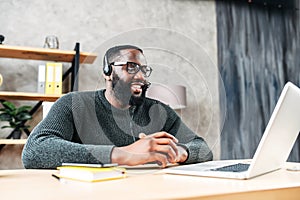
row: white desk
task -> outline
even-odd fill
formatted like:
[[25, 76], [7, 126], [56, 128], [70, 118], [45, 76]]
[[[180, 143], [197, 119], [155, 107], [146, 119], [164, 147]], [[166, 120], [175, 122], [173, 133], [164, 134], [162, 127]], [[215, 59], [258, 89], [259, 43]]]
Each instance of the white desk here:
[[31, 200], [38, 199], [48, 200], [65, 199], [79, 200], [92, 199], [151, 199], [231, 199], [229, 200], [241, 199], [245, 200], [250, 199], [286, 199], [290, 200], [295, 199], [300, 199], [300, 172], [293, 172], [283, 169], [270, 173], [248, 180], [236, 180], [198, 177], [177, 175], [155, 174], [156, 170], [136, 170], [128, 169], [128, 177], [124, 179], [114, 180], [104, 182], [90, 183], [71, 181], [60, 181], [52, 177], [51, 174], [57, 172], [54, 170], [0, 170], [0, 195], [1, 199], [29, 199]]

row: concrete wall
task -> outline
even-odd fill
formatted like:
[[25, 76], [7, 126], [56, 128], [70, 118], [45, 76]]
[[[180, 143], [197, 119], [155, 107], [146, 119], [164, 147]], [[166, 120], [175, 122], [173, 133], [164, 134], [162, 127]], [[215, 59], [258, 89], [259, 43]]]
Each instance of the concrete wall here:
[[[101, 67], [103, 52], [109, 47], [116, 44], [135, 44], [145, 49], [145, 53], [154, 70], [150, 81], [167, 84], [181, 84], [187, 86], [187, 108], [178, 112], [190, 128], [206, 139], [215, 153], [215, 158], [219, 158], [219, 116], [218, 83], [219, 75], [217, 67], [216, 22], [215, 1], [169, 0], [91, 0], [79, 1], [55, 0], [50, 1], [42, 0], [34, 0], [29, 1], [13, 0], [9, 1], [0, 1], [0, 11], [1, 33], [6, 37], [4, 45], [12, 45], [38, 47], [43, 47], [45, 36], [50, 35], [56, 35], [59, 39], [61, 50], [72, 50], [76, 42], [80, 42], [82, 51], [94, 52], [100, 55], [93, 65], [81, 65], [79, 73], [79, 90], [93, 90], [104, 87], [104, 81], [101, 75]], [[38, 61], [11, 59], [0, 59], [0, 72], [3, 76], [4, 82], [0, 90], [30, 92], [36, 92], [37, 70], [37, 65], [45, 61]], [[0, 168], [17, 168], [22, 166], [5, 165], [5, 159], [0, 159]], [[40, 115], [36, 115], [33, 124], [40, 120]], [[17, 104], [32, 104], [33, 102], [22, 101]], [[68, 67], [69, 63], [64, 63], [64, 69]], [[0, 130], [0, 134], [5, 135], [4, 130]], [[5, 156], [4, 152], [0, 152], [1, 157]], [[6, 156], [11, 156], [8, 152]]]

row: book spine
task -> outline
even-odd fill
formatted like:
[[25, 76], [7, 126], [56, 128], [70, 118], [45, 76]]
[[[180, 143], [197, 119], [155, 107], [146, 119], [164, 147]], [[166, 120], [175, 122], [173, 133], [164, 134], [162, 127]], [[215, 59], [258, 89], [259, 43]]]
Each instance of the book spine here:
[[54, 94], [62, 94], [62, 76], [63, 68], [62, 63], [55, 63], [54, 72], [55, 76], [54, 74]]
[[46, 75], [45, 92], [47, 94], [54, 94], [54, 75], [55, 63], [46, 63]]
[[46, 66], [44, 64], [40, 64], [38, 67], [38, 79], [37, 92], [39, 93], [43, 93], [41, 94], [45, 93], [45, 89], [46, 73]]

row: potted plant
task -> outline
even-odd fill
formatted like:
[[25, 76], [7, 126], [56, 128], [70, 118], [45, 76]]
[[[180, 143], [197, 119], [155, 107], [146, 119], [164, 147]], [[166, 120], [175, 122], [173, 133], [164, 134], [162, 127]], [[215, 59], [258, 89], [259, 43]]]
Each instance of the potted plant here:
[[1, 127], [2, 129], [7, 128], [13, 128], [13, 133], [12, 131], [11, 136], [15, 139], [19, 139], [21, 136], [23, 130], [29, 128], [30, 126], [25, 125], [25, 121], [32, 119], [32, 115], [30, 114], [31, 106], [26, 106], [16, 107], [13, 103], [6, 101], [1, 101], [3, 108], [0, 108], [0, 121], [5, 121], [9, 122], [9, 125], [6, 125]]

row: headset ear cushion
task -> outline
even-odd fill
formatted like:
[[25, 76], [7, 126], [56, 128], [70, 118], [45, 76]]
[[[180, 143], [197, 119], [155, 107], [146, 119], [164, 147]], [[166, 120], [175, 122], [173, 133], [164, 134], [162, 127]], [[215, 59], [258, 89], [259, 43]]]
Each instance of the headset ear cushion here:
[[111, 65], [107, 65], [103, 68], [103, 72], [106, 76], [110, 76], [112, 72], [112, 66]]
[[112, 72], [112, 67], [109, 63], [108, 61], [107, 54], [105, 54], [103, 62], [103, 67], [104, 65], [103, 69], [103, 73], [107, 76], [110, 76]]

